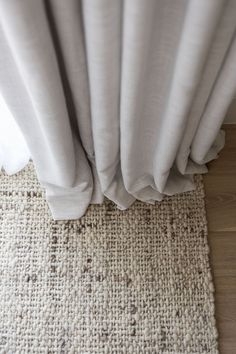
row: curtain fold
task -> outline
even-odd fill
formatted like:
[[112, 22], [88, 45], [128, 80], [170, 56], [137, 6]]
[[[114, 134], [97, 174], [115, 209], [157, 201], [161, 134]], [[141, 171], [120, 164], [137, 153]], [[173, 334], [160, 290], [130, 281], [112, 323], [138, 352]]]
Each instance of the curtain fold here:
[[137, 199], [151, 203], [161, 199], [165, 196], [194, 189], [192, 177], [193, 173], [202, 173], [207, 171], [205, 163], [216, 157], [224, 142], [224, 135], [220, 130], [226, 111], [236, 91], [236, 2], [232, 0], [181, 0], [174, 2], [170, 0], [83, 0], [37, 0], [0, 0], [0, 92], [25, 137], [41, 184], [46, 190], [46, 196], [54, 219], [70, 219], [82, 217], [90, 203], [102, 203], [104, 196], [114, 201], [120, 209], [126, 209]]

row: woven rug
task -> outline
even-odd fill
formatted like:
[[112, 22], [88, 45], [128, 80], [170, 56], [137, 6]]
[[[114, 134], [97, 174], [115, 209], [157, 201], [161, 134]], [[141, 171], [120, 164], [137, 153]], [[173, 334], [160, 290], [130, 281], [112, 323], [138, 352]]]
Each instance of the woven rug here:
[[106, 201], [101, 205], [91, 206], [85, 216], [75, 221], [52, 221], [44, 195], [37, 181], [32, 164], [29, 164], [25, 169], [16, 175], [10, 176], [1, 173], [0, 180], [0, 283], [0, 353], [117, 353], [134, 354], [151, 353], [217, 353], [217, 332], [215, 327], [213, 287], [208, 257], [207, 230], [204, 201], [204, 191], [201, 176], [196, 177], [196, 191], [166, 198], [154, 205], [137, 202], [126, 211], [119, 211], [112, 202]]

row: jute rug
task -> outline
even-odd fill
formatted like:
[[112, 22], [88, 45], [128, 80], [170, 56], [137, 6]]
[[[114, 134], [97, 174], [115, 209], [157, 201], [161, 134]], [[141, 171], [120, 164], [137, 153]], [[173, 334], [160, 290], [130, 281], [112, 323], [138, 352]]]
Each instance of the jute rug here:
[[108, 200], [103, 205], [91, 206], [85, 216], [76, 221], [53, 221], [31, 164], [21, 172], [10, 177], [1, 172], [0, 183], [1, 224], [0, 233], [0, 353], [129, 353], [134, 354], [151, 353], [217, 353], [217, 334], [215, 326], [213, 288], [208, 257], [207, 230], [204, 203], [204, 192], [201, 177], [196, 178], [196, 191], [166, 198], [155, 206], [137, 202], [128, 211], [120, 211]]

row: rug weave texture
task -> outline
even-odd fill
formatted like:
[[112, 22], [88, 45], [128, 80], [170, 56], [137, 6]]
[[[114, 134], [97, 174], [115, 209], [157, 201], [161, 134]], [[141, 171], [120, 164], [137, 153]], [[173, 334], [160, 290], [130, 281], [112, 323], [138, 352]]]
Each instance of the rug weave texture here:
[[0, 353], [78, 353], [82, 354], [99, 353], [151, 354], [156, 353], [217, 353], [217, 332], [215, 327], [213, 287], [208, 257], [207, 230], [204, 201], [204, 191], [201, 176], [196, 177], [196, 190], [172, 197], [168, 197], [154, 205], [137, 202], [126, 211], [119, 211], [112, 202], [106, 200], [103, 204], [90, 206], [85, 216], [76, 221], [53, 221], [46, 202], [44, 194], [39, 185], [31, 163], [24, 170], [14, 176], [7, 176], [2, 172], [0, 178], [0, 314]]

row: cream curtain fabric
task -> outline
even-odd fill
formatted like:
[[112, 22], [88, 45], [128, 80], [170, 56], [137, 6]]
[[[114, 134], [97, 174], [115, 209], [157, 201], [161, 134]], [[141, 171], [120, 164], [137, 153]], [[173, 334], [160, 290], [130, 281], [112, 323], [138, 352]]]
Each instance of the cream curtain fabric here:
[[10, 113], [4, 101], [0, 94], [0, 171], [3, 169], [9, 176], [18, 172], [22, 169], [28, 164], [30, 157], [30, 153], [27, 146], [24, 138], [21, 132], [14, 119]]
[[192, 174], [206, 172], [205, 163], [217, 157], [217, 152], [223, 145], [223, 133], [219, 132], [222, 121], [236, 90], [236, 0], [230, 0], [111, 0], [0, 0], [0, 91], [26, 140], [36, 167], [39, 180], [46, 190], [47, 199], [54, 219], [70, 219], [82, 217], [90, 203], [102, 203], [104, 195], [112, 200], [122, 209], [129, 207], [136, 199], [151, 203], [169, 195], [193, 189]]

